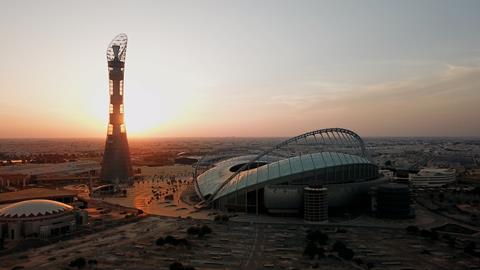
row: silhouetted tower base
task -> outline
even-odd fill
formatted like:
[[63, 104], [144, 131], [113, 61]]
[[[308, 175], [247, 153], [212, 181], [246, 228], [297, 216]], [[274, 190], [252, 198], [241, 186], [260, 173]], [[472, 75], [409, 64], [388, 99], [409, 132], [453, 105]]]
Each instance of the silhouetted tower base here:
[[103, 160], [101, 176], [102, 180], [105, 181], [116, 184], [130, 182], [130, 178], [133, 176], [133, 172], [130, 159], [129, 148], [127, 139], [126, 134], [117, 137], [107, 138]]

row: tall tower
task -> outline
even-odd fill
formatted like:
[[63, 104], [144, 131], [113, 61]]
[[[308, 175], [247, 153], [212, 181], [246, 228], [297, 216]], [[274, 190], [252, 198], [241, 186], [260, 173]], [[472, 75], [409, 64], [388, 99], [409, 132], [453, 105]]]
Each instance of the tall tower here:
[[112, 183], [126, 183], [133, 174], [125, 125], [124, 120], [124, 106], [123, 102], [124, 90], [124, 71], [126, 54], [127, 38], [126, 34], [118, 34], [112, 41], [108, 47], [107, 52], [107, 58], [109, 77], [109, 92], [110, 96], [109, 113], [109, 121], [101, 172], [101, 176], [102, 180]]

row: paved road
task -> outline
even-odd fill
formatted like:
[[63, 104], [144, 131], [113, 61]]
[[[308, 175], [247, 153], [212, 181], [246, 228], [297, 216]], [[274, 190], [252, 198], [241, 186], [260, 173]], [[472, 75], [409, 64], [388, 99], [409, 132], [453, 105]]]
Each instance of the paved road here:
[[265, 241], [264, 232], [264, 226], [261, 224], [256, 224], [255, 226], [255, 230], [254, 241], [248, 257], [247, 259], [242, 265], [241, 269], [249, 270], [252, 269], [259, 269], [257, 268], [264, 266], [258, 266], [257, 263], [258, 261], [262, 261], [261, 259], [264, 255], [264, 239]]

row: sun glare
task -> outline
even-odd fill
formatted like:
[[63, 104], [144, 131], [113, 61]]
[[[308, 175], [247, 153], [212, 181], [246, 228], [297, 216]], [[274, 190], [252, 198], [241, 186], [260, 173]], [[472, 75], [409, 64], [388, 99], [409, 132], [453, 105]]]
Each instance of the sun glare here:
[[162, 126], [175, 119], [182, 110], [185, 104], [181, 102], [181, 97], [174, 93], [150, 91], [133, 91], [126, 95], [125, 110], [125, 120], [128, 134], [134, 136], [155, 136], [157, 131], [162, 128]]

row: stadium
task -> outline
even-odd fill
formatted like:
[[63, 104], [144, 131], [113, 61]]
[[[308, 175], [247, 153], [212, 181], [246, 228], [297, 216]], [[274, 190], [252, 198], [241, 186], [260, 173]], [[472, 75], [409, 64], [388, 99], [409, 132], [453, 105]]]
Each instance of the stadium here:
[[218, 209], [262, 213], [302, 213], [305, 205], [304, 193], [307, 188], [318, 187], [326, 188], [327, 194], [326, 204], [320, 207], [343, 207], [366, 195], [371, 187], [384, 183], [387, 180], [379, 175], [377, 166], [371, 162], [365, 149], [364, 143], [360, 136], [350, 130], [341, 128], [330, 128], [309, 132], [286, 140], [269, 149], [243, 155], [236, 153], [221, 153], [203, 157], [196, 165], [194, 176], [194, 180], [196, 192], [201, 201], [197, 207], [213, 207]]

